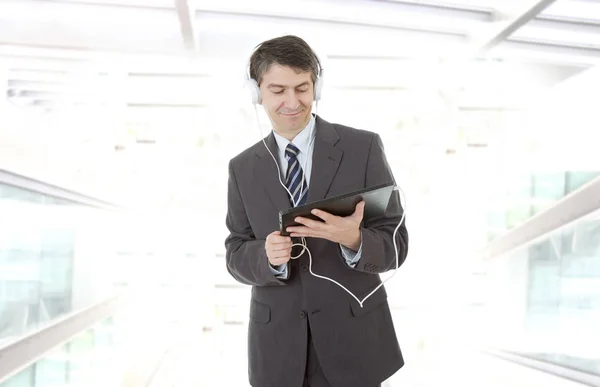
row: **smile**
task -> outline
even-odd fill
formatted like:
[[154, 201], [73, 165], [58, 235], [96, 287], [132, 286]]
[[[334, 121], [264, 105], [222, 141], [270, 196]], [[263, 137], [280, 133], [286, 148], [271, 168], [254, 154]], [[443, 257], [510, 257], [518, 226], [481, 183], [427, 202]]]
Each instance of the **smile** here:
[[302, 112], [300, 111], [292, 114], [290, 114], [280, 113], [284, 116], [289, 117], [294, 117], [300, 114]]

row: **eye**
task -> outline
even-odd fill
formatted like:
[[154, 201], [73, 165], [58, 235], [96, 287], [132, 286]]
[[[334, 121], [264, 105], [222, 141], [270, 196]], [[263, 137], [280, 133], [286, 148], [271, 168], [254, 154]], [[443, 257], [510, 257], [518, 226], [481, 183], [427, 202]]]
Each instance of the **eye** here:
[[302, 89], [297, 89], [298, 92], [307, 92], [308, 90], [308, 88], [300, 88]]
[[283, 90], [278, 90], [280, 91], [272, 91], [273, 94], [282, 94], [283, 92]]

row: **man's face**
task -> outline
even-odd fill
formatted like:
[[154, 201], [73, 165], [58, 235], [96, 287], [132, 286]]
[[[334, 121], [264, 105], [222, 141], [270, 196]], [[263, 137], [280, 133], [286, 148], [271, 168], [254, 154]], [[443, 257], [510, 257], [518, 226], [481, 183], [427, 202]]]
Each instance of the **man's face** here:
[[274, 129], [277, 133], [291, 140], [309, 123], [314, 93], [311, 72], [298, 71], [290, 67], [273, 64], [263, 76], [262, 81], [260, 86], [262, 98], [262, 104], [270, 119]]

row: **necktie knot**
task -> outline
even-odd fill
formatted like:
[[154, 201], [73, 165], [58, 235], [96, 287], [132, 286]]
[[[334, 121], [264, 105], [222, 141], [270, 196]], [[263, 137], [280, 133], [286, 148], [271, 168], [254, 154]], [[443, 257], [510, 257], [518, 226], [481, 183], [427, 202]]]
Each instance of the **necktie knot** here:
[[298, 155], [299, 151], [299, 150], [294, 144], [290, 143], [289, 143], [286, 148], [285, 152], [286, 156], [290, 157], [295, 157]]

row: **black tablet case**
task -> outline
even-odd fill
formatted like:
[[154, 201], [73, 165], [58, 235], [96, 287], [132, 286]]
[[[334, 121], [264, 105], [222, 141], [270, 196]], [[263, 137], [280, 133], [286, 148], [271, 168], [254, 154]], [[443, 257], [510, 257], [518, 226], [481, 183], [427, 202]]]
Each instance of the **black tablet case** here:
[[299, 216], [315, 220], [323, 221], [311, 213], [311, 209], [319, 209], [338, 216], [348, 216], [354, 213], [356, 205], [363, 199], [365, 202], [363, 221], [367, 220], [371, 218], [384, 215], [389, 203], [395, 185], [391, 183], [367, 188], [351, 192], [337, 196], [280, 211], [279, 216], [280, 234], [284, 236], [288, 236], [287, 227], [300, 225], [293, 220]]

